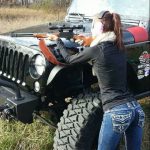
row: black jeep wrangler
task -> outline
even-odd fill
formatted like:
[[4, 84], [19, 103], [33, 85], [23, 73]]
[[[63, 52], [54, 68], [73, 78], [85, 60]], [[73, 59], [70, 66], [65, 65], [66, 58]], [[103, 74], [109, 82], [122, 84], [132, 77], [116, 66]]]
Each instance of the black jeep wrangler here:
[[[26, 123], [32, 123], [33, 119], [33, 116], [36, 116], [44, 121], [56, 129], [54, 140], [54, 150], [92, 150], [97, 148], [98, 135], [103, 114], [100, 97], [99, 90], [96, 77], [92, 75], [92, 66], [88, 63], [80, 65], [68, 66], [64, 65], [65, 63], [59, 52], [57, 45], [54, 41], [50, 41], [45, 38], [35, 37], [34, 36], [39, 34], [27, 33], [13, 33], [7, 36], [1, 35], [0, 38], [0, 118], [13, 119]], [[71, 38], [74, 35], [83, 34], [81, 35], [90, 36], [90, 31], [93, 15], [103, 10], [109, 10], [119, 13], [121, 17], [123, 32], [123, 40], [126, 47], [128, 57], [127, 68], [128, 66], [127, 72], [128, 84], [130, 91], [134, 94], [137, 99], [145, 97], [150, 95], [150, 78], [150, 28], [149, 5], [149, 0], [134, 1], [130, 0], [122, 1], [120, 2], [112, 0], [81, 0], [83, 1], [73, 0], [64, 21], [58, 24], [49, 25], [50, 33], [59, 31], [62, 35], [62, 39], [69, 52], [73, 54], [79, 51], [82, 51], [83, 47], [74, 42]], [[44, 111], [50, 112], [49, 113], [51, 120], [44, 119], [39, 112]], [[42, 32], [38, 30], [37, 32]]]

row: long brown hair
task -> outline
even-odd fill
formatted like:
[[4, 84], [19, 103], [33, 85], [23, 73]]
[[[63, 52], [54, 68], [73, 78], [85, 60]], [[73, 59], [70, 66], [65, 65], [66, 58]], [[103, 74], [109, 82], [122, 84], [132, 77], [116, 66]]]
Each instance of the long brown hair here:
[[115, 41], [117, 46], [119, 47], [117, 48], [124, 49], [124, 45], [122, 40], [123, 38], [123, 36], [121, 26], [121, 20], [119, 14], [115, 13], [112, 13], [108, 12], [106, 13], [105, 13], [101, 20], [104, 26], [103, 27], [103, 32], [114, 31], [114, 32], [116, 35], [116, 41]]

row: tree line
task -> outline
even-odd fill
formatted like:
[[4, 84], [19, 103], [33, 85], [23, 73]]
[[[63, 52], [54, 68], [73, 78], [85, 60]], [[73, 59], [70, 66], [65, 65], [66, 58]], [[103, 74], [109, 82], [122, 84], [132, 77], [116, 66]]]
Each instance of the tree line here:
[[0, 6], [22, 6], [29, 7], [31, 5], [50, 5], [57, 6], [59, 5], [61, 7], [67, 6], [66, 7], [70, 4], [71, 0], [0, 0]]

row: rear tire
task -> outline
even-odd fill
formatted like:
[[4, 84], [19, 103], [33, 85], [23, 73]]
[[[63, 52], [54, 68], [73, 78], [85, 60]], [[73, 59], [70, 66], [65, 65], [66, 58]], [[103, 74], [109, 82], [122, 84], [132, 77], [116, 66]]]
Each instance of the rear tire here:
[[72, 104], [69, 104], [67, 109], [64, 111], [59, 123], [58, 124], [58, 128], [55, 133], [54, 142], [54, 150], [93, 150], [97, 149], [98, 136], [101, 124], [103, 113], [99, 96], [99, 93], [93, 93], [87, 92], [89, 93], [81, 94], [76, 98], [72, 99]]

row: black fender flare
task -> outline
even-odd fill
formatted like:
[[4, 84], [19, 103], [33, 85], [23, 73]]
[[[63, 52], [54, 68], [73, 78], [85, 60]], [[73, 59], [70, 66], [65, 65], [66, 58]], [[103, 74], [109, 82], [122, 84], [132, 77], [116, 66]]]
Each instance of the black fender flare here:
[[62, 66], [58, 65], [54, 67], [51, 71], [48, 77], [47, 81], [47, 85], [49, 85], [57, 74], [58, 72], [65, 68], [66, 68], [66, 66]]

